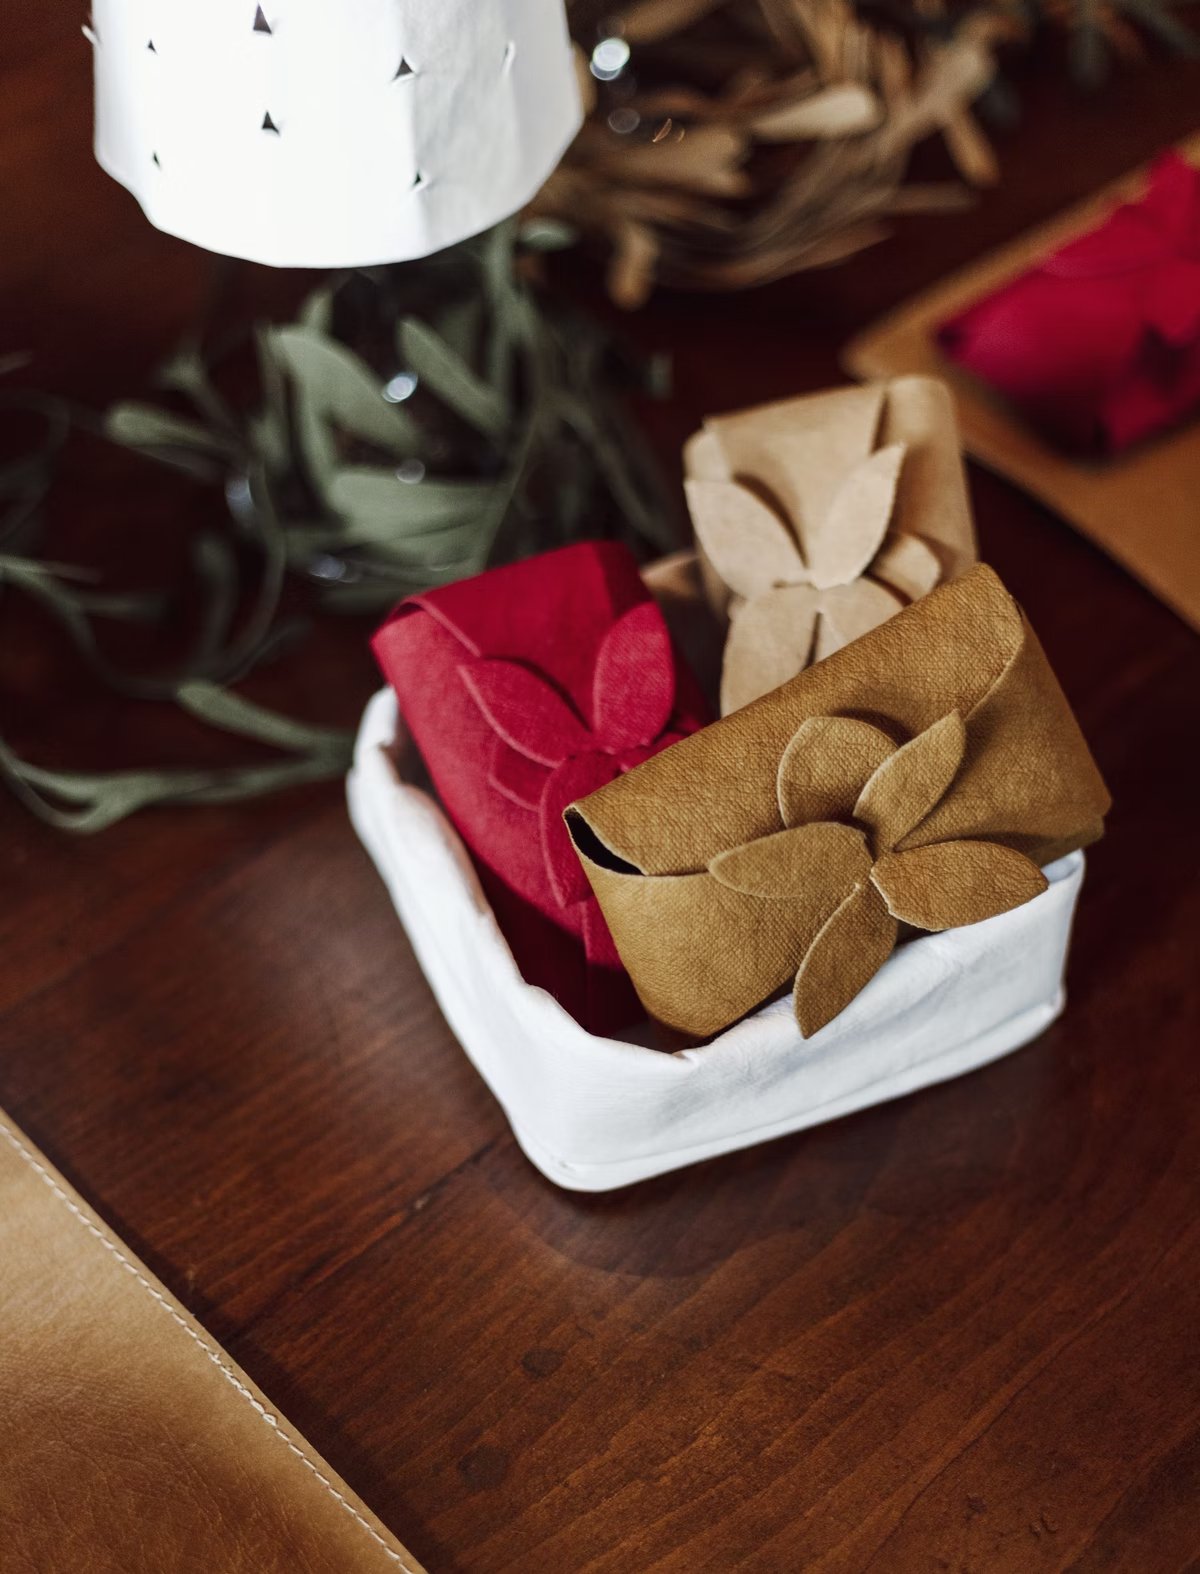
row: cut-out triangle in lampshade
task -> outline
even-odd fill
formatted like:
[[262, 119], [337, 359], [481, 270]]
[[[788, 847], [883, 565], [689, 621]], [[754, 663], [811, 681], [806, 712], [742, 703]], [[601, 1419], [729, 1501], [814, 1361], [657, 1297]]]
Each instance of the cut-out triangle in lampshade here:
[[351, 267], [422, 257], [480, 232], [524, 206], [551, 172], [580, 124], [581, 112], [562, 0], [262, 0], [93, 0], [97, 160], [133, 192], [156, 227], [214, 251], [278, 266]]

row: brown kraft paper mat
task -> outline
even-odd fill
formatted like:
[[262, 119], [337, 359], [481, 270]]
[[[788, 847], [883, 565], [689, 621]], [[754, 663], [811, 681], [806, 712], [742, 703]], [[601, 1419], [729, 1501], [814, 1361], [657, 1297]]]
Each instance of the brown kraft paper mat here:
[[[1042, 256], [1098, 223], [1118, 202], [1143, 190], [1148, 168], [1143, 167], [915, 298], [852, 340], [842, 355], [847, 371], [865, 380], [919, 373], [943, 377], [955, 394], [964, 446], [972, 456], [1043, 502], [1105, 551], [1193, 627], [1200, 632], [1200, 417], [1119, 457], [1085, 464], [1046, 444], [1005, 407], [1001, 400], [943, 356], [934, 341], [937, 325], [1030, 267]], [[1192, 163], [1200, 164], [1199, 134], [1180, 144], [1178, 151]]]

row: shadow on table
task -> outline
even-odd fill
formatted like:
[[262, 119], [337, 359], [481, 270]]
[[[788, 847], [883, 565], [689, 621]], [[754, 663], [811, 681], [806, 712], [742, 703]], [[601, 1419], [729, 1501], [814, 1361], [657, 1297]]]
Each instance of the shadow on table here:
[[[488, 1160], [492, 1188], [546, 1245], [575, 1263], [609, 1272], [660, 1277], [686, 1277], [713, 1270], [759, 1242], [787, 1236], [794, 1268], [824, 1252], [834, 1239], [872, 1219], [899, 1221], [914, 1230], [944, 1231], [990, 1196], [1007, 1190], [1020, 1208], [1020, 1193], [1048, 1185], [1067, 1137], [1061, 1104], [1065, 1081], [1088, 1072], [1065, 1057], [1061, 1023], [1022, 1051], [975, 1073], [852, 1116], [611, 1193], [590, 1195], [560, 1191], [535, 1173], [515, 1147], [503, 1143]], [[1085, 1119], [1087, 1097], [1078, 1101]]]

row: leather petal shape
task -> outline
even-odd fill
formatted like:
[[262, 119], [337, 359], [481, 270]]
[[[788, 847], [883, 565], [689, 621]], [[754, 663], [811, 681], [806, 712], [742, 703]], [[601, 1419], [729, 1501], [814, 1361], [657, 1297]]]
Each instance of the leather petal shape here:
[[500, 794], [521, 808], [532, 811], [538, 808], [549, 768], [530, 759], [510, 746], [501, 736], [497, 735], [493, 739], [488, 771], [488, 783]]
[[896, 919], [928, 931], [940, 931], [976, 923], [1023, 905], [1047, 889], [1048, 882], [1038, 867], [1025, 855], [1010, 848], [986, 841], [958, 840], [886, 855], [877, 862], [871, 877]]
[[742, 605], [733, 613], [723, 655], [720, 703], [723, 716], [739, 709], [786, 682], [807, 666], [812, 656], [820, 594], [808, 586], [788, 586], [771, 590]]
[[941, 561], [933, 547], [920, 536], [904, 532], [892, 532], [886, 538], [870, 566], [871, 577], [879, 581], [911, 602], [926, 594], [935, 587], [942, 575]]
[[966, 734], [962, 719], [956, 709], [935, 723], [885, 760], [868, 780], [854, 808], [854, 817], [870, 830], [876, 858], [892, 850], [898, 842], [926, 818], [951, 785], [964, 757]]
[[670, 637], [662, 612], [654, 601], [648, 601], [629, 610], [609, 627], [599, 647], [593, 671], [593, 724], [598, 741], [611, 752], [647, 745], [661, 734], [668, 723], [675, 703], [675, 663]]
[[845, 891], [867, 880], [872, 862], [863, 834], [853, 827], [826, 822], [783, 830], [718, 854], [709, 862], [709, 873], [722, 884], [741, 893], [778, 901], [792, 900], [819, 891]]
[[816, 936], [797, 973], [793, 993], [794, 1011], [802, 1036], [809, 1038], [844, 1010], [892, 954], [898, 934], [898, 925], [874, 886], [868, 882], [852, 891], [839, 905]]
[[891, 590], [865, 575], [849, 585], [834, 587], [821, 593], [820, 618], [814, 660], [822, 660], [885, 622], [903, 609], [904, 601]]
[[849, 819], [865, 783], [884, 760], [896, 751], [896, 745], [879, 728], [850, 717], [811, 717], [800, 725], [781, 757], [776, 782], [778, 803], [784, 826], [793, 827], [820, 821]]
[[462, 665], [458, 670], [466, 686], [493, 729], [505, 742], [529, 759], [545, 765], [557, 766], [570, 756], [592, 746], [592, 735], [563, 695], [544, 678], [521, 663], [491, 658], [482, 658]]
[[799, 548], [779, 517], [753, 492], [736, 482], [690, 479], [684, 482], [687, 500], [697, 538], [721, 578], [736, 594], [749, 598], [763, 594], [778, 585], [802, 582], [807, 576]]
[[874, 451], [850, 472], [834, 496], [828, 512], [818, 531], [809, 537], [809, 578], [818, 589], [850, 584], [865, 572], [882, 544], [890, 521], [906, 445], [898, 442]]

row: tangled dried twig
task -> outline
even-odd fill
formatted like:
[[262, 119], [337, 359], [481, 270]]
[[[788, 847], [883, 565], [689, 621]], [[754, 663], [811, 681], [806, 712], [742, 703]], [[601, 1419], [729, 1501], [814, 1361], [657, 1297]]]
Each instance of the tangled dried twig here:
[[[1069, 34], [1068, 55], [1077, 79], [1095, 84], [1111, 55], [1139, 52], [1143, 33], [1180, 53], [1196, 54], [1197, 40], [1173, 15], [1172, 0], [742, 0], [634, 0], [615, 16], [597, 0], [574, 0], [571, 11], [589, 115], [582, 131], [532, 211], [609, 250], [609, 293], [625, 308], [642, 304], [658, 281], [689, 288], [732, 290], [838, 261], [882, 238], [897, 213], [948, 211], [971, 203], [973, 190], [997, 181], [998, 161], [971, 108], [986, 91], [992, 109], [1015, 108], [1013, 90], [996, 76], [996, 50], [1007, 43], [1029, 45], [1044, 22]], [[940, 135], [962, 180], [920, 184], [906, 178], [914, 146], [932, 135]]]
[[965, 185], [905, 183], [911, 150], [923, 138], [940, 132], [966, 184], [984, 186], [998, 177], [993, 153], [969, 108], [994, 75], [993, 46], [1013, 32], [1013, 22], [996, 13], [976, 13], [910, 39], [868, 26], [848, 0], [640, 0], [605, 26], [609, 46], [581, 63], [589, 114], [578, 140], [536, 201], [534, 212], [612, 246], [608, 286], [619, 305], [640, 306], [657, 281], [708, 289], [737, 288], [835, 262], [881, 238], [896, 212], [945, 211], [971, 200]]

